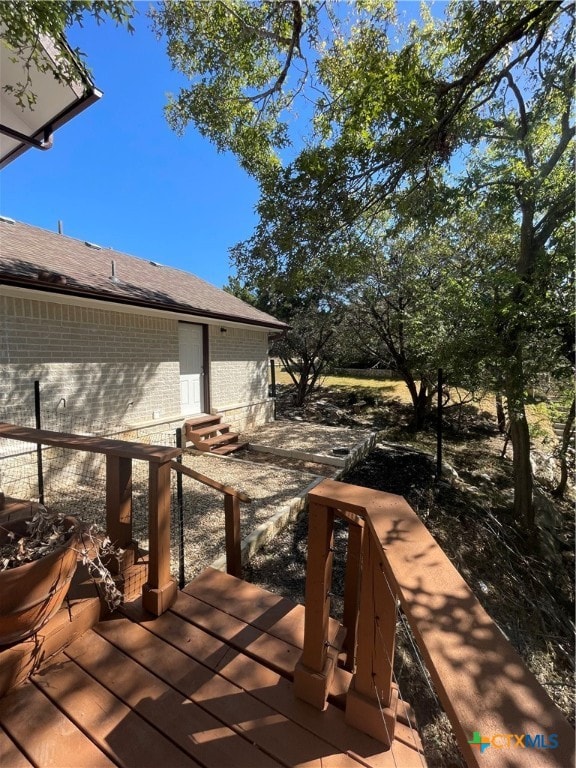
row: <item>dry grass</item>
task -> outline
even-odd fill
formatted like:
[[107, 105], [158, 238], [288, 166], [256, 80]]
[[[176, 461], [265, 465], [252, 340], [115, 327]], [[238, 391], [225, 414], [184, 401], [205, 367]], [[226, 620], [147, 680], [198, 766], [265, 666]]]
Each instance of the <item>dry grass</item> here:
[[[407, 388], [403, 381], [390, 379], [383, 379], [357, 378], [349, 376], [324, 376], [321, 380], [321, 386], [324, 388], [338, 388], [370, 391], [375, 396], [385, 397], [398, 400], [403, 403], [409, 404], [411, 402], [409, 393]], [[289, 386], [293, 384], [292, 380], [286, 371], [282, 370], [276, 372], [276, 381], [278, 385]]]
[[[336, 376], [328, 375], [321, 378], [321, 389], [334, 389], [344, 391], [357, 392], [359, 399], [367, 396], [372, 399], [388, 401], [410, 406], [411, 398], [406, 384], [401, 379], [381, 379], [347, 376]], [[554, 438], [549, 411], [545, 402], [528, 402], [526, 406], [526, 414], [533, 438], [545, 444], [550, 443]], [[496, 415], [495, 397], [492, 393], [484, 394], [475, 394], [461, 388], [449, 387], [450, 397], [447, 407], [457, 408], [460, 403], [472, 403], [473, 407], [490, 418], [495, 419]], [[276, 370], [276, 381], [279, 385], [289, 387], [293, 385], [292, 379], [284, 369]]]

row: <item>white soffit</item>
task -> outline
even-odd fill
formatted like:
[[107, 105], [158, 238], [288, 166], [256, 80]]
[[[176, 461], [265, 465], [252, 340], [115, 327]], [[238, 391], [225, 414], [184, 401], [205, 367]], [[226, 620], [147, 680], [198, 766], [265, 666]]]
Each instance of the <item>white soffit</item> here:
[[[15, 54], [0, 39], [0, 126], [0, 168], [6, 165], [32, 146], [23, 139], [5, 134], [3, 128], [14, 131], [33, 141], [44, 143], [44, 148], [48, 149], [51, 145], [51, 140], [46, 141], [54, 131], [92, 103], [100, 98], [102, 94], [91, 82], [79, 62], [78, 67], [78, 80], [70, 84], [57, 81], [51, 71], [41, 72], [33, 66], [31, 70], [31, 90], [36, 96], [36, 102], [31, 110], [27, 105], [23, 110], [18, 104], [14, 95], [5, 91], [4, 86], [25, 82], [27, 76], [24, 68], [23, 57], [14, 62]], [[42, 38], [42, 55], [47, 62], [57, 62], [57, 48], [48, 38]]]

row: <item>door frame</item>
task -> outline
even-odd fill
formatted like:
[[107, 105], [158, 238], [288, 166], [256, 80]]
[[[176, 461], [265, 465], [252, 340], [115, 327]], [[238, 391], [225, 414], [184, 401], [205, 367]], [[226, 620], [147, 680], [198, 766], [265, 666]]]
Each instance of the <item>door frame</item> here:
[[209, 342], [209, 328], [207, 324], [202, 324], [202, 340], [203, 362], [203, 369], [204, 373], [202, 385], [203, 383], [204, 412], [211, 414], [210, 381], [210, 365]]
[[196, 326], [201, 328], [202, 358], [201, 392], [202, 392], [202, 413], [210, 413], [210, 367], [209, 344], [209, 329], [207, 325], [195, 322], [179, 321], [178, 322], [179, 326], [182, 325]]

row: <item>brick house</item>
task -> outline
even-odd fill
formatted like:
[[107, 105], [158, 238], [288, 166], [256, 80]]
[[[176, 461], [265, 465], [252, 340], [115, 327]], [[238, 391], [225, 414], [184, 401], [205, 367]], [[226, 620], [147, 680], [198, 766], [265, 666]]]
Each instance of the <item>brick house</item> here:
[[187, 272], [0, 217], [0, 225], [0, 420], [29, 424], [33, 408], [33, 381], [41, 382], [43, 428], [112, 434], [129, 439], [169, 431], [194, 414], [218, 414], [237, 431], [264, 423], [272, 418], [272, 403], [268, 395], [268, 349], [270, 336], [285, 330], [285, 324]]

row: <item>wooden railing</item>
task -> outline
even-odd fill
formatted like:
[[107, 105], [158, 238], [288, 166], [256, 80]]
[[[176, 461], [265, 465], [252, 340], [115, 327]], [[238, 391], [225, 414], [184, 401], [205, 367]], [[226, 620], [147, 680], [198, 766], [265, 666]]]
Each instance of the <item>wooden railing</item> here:
[[144, 608], [156, 615], [160, 615], [169, 608], [176, 596], [178, 586], [171, 577], [170, 564], [170, 510], [171, 496], [170, 483], [171, 461], [181, 453], [181, 449], [90, 436], [86, 436], [26, 428], [0, 422], [0, 436], [9, 439], [91, 453], [104, 454], [106, 458], [106, 531], [114, 544], [125, 550], [120, 571], [125, 572], [134, 564], [137, 553], [132, 530], [132, 459], [147, 461], [149, 466], [148, 508], [149, 556], [147, 583], [143, 587], [142, 599]]
[[[347, 695], [346, 718], [350, 724], [389, 745], [393, 741], [398, 703], [398, 689], [393, 680], [393, 662], [398, 604], [405, 615], [468, 766], [565, 766], [574, 764], [574, 731], [484, 609], [421, 521], [403, 498], [326, 479], [309, 494], [309, 539], [303, 652], [295, 674], [296, 695], [321, 709], [325, 707], [338, 658], [338, 646], [328, 634], [333, 550], [334, 518], [339, 517], [350, 523], [344, 594], [344, 622], [347, 632], [345, 665], [354, 673]], [[521, 735], [541, 736], [548, 748], [528, 748]], [[491, 741], [491, 748], [480, 749], [474, 734]]]
[[177, 448], [33, 429], [0, 422], [0, 437], [8, 439], [84, 452], [103, 454], [106, 458], [106, 531], [113, 543], [125, 551], [119, 571], [124, 574], [134, 565], [137, 555], [137, 547], [133, 539], [132, 516], [132, 460], [143, 460], [149, 463], [148, 510], [149, 553], [147, 581], [142, 588], [143, 607], [154, 614], [159, 615], [168, 609], [176, 597], [177, 585], [171, 576], [170, 543], [171, 471], [176, 470], [224, 494], [227, 564], [227, 571], [239, 576], [241, 571], [240, 554], [240, 524], [239, 501], [250, 502], [246, 495], [188, 468], [173, 460], [183, 452]]
[[173, 470], [192, 478], [206, 486], [218, 491], [224, 495], [225, 527], [226, 565], [226, 572], [241, 579], [242, 574], [241, 553], [240, 518], [240, 502], [251, 503], [250, 497], [243, 492], [221, 483], [176, 461], [172, 461], [171, 466]]

